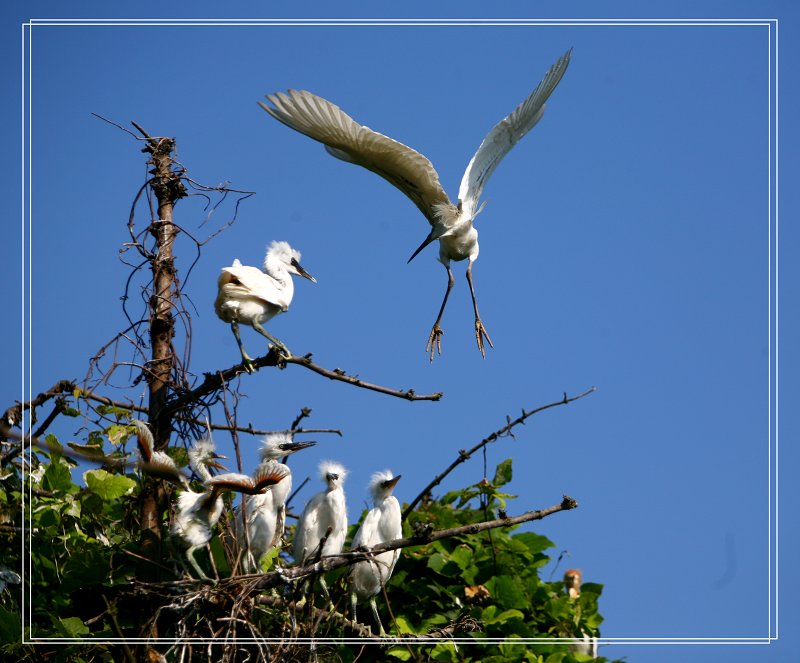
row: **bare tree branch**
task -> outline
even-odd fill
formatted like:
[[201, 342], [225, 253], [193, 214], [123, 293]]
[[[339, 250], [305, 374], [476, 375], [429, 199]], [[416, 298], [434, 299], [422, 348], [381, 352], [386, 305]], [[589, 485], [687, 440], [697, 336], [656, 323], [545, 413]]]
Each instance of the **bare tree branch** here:
[[[255, 436], [261, 436], [279, 433], [283, 433], [291, 435], [317, 433], [328, 433], [343, 437], [343, 433], [340, 429], [320, 428], [293, 428], [282, 430], [269, 430], [255, 429], [251, 424], [247, 426], [238, 426], [234, 428], [238, 431]], [[211, 430], [221, 430], [228, 431], [232, 430], [232, 426], [210, 423]]]
[[523, 410], [522, 415], [513, 421], [509, 419], [507, 425], [486, 437], [468, 451], [460, 450], [458, 458], [452, 462], [450, 466], [430, 482], [408, 505], [403, 512], [402, 517], [404, 521], [421, 500], [450, 473], [459, 465], [467, 460], [475, 453], [487, 445], [506, 435], [510, 435], [513, 428], [518, 425], [524, 423], [527, 418], [546, 409], [567, 404], [582, 398], [596, 391], [596, 387], [593, 387], [574, 397], [568, 397], [565, 391], [561, 400], [527, 411]]
[[[331, 379], [345, 382], [363, 388], [409, 400], [439, 400], [443, 394], [439, 392], [429, 395], [418, 395], [412, 390], [396, 390], [364, 382], [358, 378], [348, 375], [338, 369], [329, 370], [319, 366], [310, 360], [311, 355], [284, 357], [271, 350], [265, 355], [254, 359], [252, 364], [258, 368], [279, 366], [285, 364], [294, 364], [306, 367], [315, 372]], [[173, 400], [167, 403], [161, 415], [170, 418], [183, 408], [214, 392], [223, 388], [225, 384], [240, 374], [247, 374], [244, 365], [240, 363], [226, 369], [212, 373], [206, 373], [204, 380], [198, 387], [179, 395]]]
[[22, 414], [24, 411], [31, 410], [31, 425], [37, 421], [34, 412], [35, 408], [45, 403], [49, 400], [63, 393], [69, 393], [73, 391], [75, 387], [74, 381], [66, 380], [60, 380], [49, 389], [40, 393], [33, 400], [23, 403], [18, 402], [13, 406], [9, 407], [2, 416], [2, 422], [10, 427], [15, 426], [20, 426], [22, 421]]
[[355, 386], [385, 394], [413, 401], [420, 400], [424, 400], [439, 401], [443, 395], [442, 391], [427, 395], [417, 395], [413, 389], [403, 390], [395, 390], [366, 382], [357, 377], [348, 375], [340, 369], [329, 370], [322, 367], [311, 361], [311, 353], [303, 356], [293, 356], [285, 360], [286, 362], [303, 366], [327, 378], [344, 382], [351, 384]]

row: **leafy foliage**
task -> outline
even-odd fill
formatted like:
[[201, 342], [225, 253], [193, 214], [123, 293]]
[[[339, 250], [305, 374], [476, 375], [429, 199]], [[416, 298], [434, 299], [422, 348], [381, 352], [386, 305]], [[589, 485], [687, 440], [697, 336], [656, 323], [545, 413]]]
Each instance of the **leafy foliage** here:
[[[398, 644], [363, 649], [358, 660], [535, 661], [542, 663], [569, 663], [592, 660], [561, 643], [532, 643], [536, 638], [596, 635], [602, 619], [597, 609], [602, 585], [584, 584], [579, 598], [568, 598], [561, 582], [546, 582], [539, 572], [552, 561], [547, 552], [555, 545], [543, 535], [500, 528], [476, 534], [466, 534], [403, 550], [385, 594], [389, 602], [377, 601], [390, 634], [402, 637], [430, 635], [474, 639], [474, 644], [456, 646], [446, 639], [432, 640], [430, 644]], [[41, 459], [29, 476], [28, 526], [31, 534], [31, 572], [29, 576], [33, 609], [30, 636], [41, 638], [113, 638], [136, 633], [141, 624], [160, 612], [168, 595], [175, 606], [175, 592], [144, 602], [130, 588], [135, 576], [138, 528], [134, 513], [141, 478], [111, 467], [84, 471], [82, 487], [73, 482], [74, 462], [57, 451], [36, 453]], [[325, 599], [312, 589], [306, 607], [296, 608], [303, 587], [287, 587], [280, 596], [250, 597], [244, 619], [256, 633], [313, 635], [320, 638], [350, 636], [346, 620], [330, 618]], [[508, 459], [499, 465], [492, 482], [486, 480], [423, 503], [405, 523], [406, 536], [425, 528], [444, 529], [488, 520], [514, 496], [499, 490], [512, 480], [512, 462]], [[212, 635], [229, 613], [232, 604], [205, 587], [200, 593], [190, 585], [175, 589], [191, 597], [184, 612], [164, 612], [164, 618], [151, 620], [161, 637], [179, 636], [175, 617], [197, 635]], [[117, 660], [120, 653], [113, 645], [70, 645], [51, 648], [50, 654], [14, 643], [15, 637], [5, 637], [0, 653], [21, 660]], [[0, 633], [7, 635], [20, 633], [21, 585], [10, 585], [1, 593]], [[20, 474], [6, 471], [3, 513], [21, 526]], [[220, 575], [229, 574], [235, 564], [224, 525], [209, 547]], [[343, 613], [347, 604], [346, 571], [341, 569], [328, 575], [336, 610]], [[282, 648], [261, 643], [262, 654], [277, 656], [272, 660], [301, 660], [309, 654], [305, 645]], [[319, 660], [351, 661], [360, 653], [358, 647], [319, 645]], [[9, 561], [20, 566], [18, 530], [14, 531]], [[286, 564], [288, 559], [272, 556], [265, 565]], [[486, 638], [509, 638], [503, 645], [481, 642]], [[372, 621], [368, 609], [358, 613], [364, 623]], [[210, 568], [210, 559], [201, 557], [201, 563]], [[252, 637], [253, 632], [239, 633], [240, 637]]]

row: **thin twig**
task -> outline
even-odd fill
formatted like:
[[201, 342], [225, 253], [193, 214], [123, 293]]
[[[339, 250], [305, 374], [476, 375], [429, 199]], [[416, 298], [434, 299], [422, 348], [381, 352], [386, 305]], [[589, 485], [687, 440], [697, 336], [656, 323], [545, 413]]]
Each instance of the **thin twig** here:
[[413, 389], [403, 390], [396, 390], [366, 382], [357, 377], [348, 375], [340, 369], [329, 370], [318, 365], [311, 361], [311, 354], [303, 356], [293, 356], [285, 359], [286, 363], [296, 364], [304, 367], [330, 379], [344, 382], [362, 388], [397, 397], [406, 399], [411, 401], [422, 400], [439, 401], [443, 395], [442, 391], [427, 395], [417, 395]]
[[515, 426], [524, 423], [526, 419], [535, 414], [550, 408], [567, 404], [582, 398], [596, 391], [596, 387], [592, 387], [575, 397], [568, 397], [566, 392], [561, 400], [527, 411], [523, 410], [521, 416], [512, 421], [508, 421], [507, 425], [486, 437], [468, 451], [459, 450], [459, 456], [440, 474], [431, 481], [414, 499], [403, 511], [402, 517], [404, 521], [425, 496], [459, 465], [469, 459], [474, 453], [503, 436], [508, 435]]

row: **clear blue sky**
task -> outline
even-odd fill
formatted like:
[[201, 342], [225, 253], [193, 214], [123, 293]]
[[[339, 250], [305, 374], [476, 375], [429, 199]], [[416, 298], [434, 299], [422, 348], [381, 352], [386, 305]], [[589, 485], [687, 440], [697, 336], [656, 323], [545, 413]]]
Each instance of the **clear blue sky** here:
[[[770, 410], [770, 366], [775, 376], [774, 250], [770, 251], [770, 123], [769, 36], [766, 26], [593, 26], [327, 27], [37, 27], [33, 29], [32, 151], [32, 388], [35, 393], [62, 378], [82, 379], [89, 357], [124, 324], [119, 301], [128, 269], [118, 260], [131, 201], [145, 174], [142, 156], [130, 137], [90, 116], [91, 112], [177, 138], [180, 158], [195, 180], [258, 192], [242, 204], [235, 224], [207, 245], [186, 286], [196, 309], [191, 367], [198, 376], [239, 360], [234, 338], [212, 309], [219, 268], [235, 258], [258, 266], [271, 239], [285, 239], [298, 249], [318, 285], [299, 280], [290, 312], [268, 325], [294, 352], [388, 386], [446, 393], [441, 403], [410, 403], [330, 382], [296, 366], [243, 377], [239, 421], [265, 429], [285, 428], [304, 405], [314, 410], [309, 426], [341, 428], [345, 438], [319, 437], [320, 445], [293, 460], [298, 485], [324, 458], [338, 459], [351, 469], [346, 488], [353, 520], [364, 504], [369, 473], [387, 467], [404, 476], [396, 494], [409, 500], [458, 454], [526, 409], [597, 386], [595, 395], [537, 416], [488, 450], [489, 476], [500, 461], [514, 457], [513, 513], [553, 505], [568, 493], [581, 507], [536, 524], [589, 580], [604, 583], [602, 635], [609, 637], [767, 637], [769, 628], [769, 463], [776, 425]], [[432, 246], [406, 266], [407, 259], [429, 230], [413, 203], [376, 175], [330, 158], [320, 145], [269, 118], [256, 104], [264, 94], [291, 88], [308, 89], [337, 103], [357, 120], [421, 151], [433, 162], [447, 191], [455, 198], [464, 168], [486, 132], [532, 90], [549, 66], [570, 46], [574, 58], [542, 121], [499, 166], [484, 192], [489, 203], [478, 221], [482, 251], [473, 271], [482, 317], [496, 346], [483, 362], [475, 346], [471, 306], [462, 263], [454, 266], [456, 281], [444, 319], [444, 354], [430, 366], [423, 349], [447, 282]], [[647, 4], [648, 16], [780, 18], [780, 409], [782, 640], [768, 647], [608, 647], [600, 652], [634, 662], [792, 660], [787, 631], [798, 615], [789, 597], [798, 589], [796, 508], [797, 358], [797, 109], [798, 13], [792, 2]], [[105, 3], [42, 3], [4, 8], [3, 119], [10, 134], [2, 167], [9, 205], [6, 240], [6, 323], [1, 326], [4, 405], [19, 397], [19, 57], [19, 24], [28, 17], [222, 17], [216, 2], [165, 13], [146, 1], [120, 10]], [[549, 17], [641, 17], [642, 4], [605, 2], [552, 9]], [[176, 221], [200, 237], [209, 233], [200, 198], [178, 203]], [[338, 16], [430, 17], [423, 4], [404, 3], [403, 13], [348, 3]], [[439, 5], [438, 17], [489, 17], [485, 3]], [[478, 458], [452, 474], [442, 490], [475, 483], [484, 475]], [[238, 3], [232, 16], [264, 16], [261, 3]], [[265, 349], [256, 333], [243, 329], [244, 344], [254, 356]], [[257, 440], [244, 438], [247, 471], [255, 464]], [[509, 17], [534, 17], [538, 5], [520, 3]], [[328, 4], [305, 6], [303, 17], [329, 15]], [[180, 274], [189, 268], [188, 244], [178, 244]]]

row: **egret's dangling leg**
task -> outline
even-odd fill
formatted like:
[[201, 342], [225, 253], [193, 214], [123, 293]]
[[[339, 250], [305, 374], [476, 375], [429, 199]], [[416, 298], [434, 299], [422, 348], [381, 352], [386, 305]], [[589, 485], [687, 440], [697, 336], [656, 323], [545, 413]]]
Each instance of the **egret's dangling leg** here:
[[386, 633], [383, 626], [379, 616], [376, 604], [376, 600], [375, 596], [371, 596], [369, 600], [370, 606], [373, 612], [374, 618], [378, 625], [379, 629], [379, 637], [386, 637]]
[[473, 284], [471, 272], [472, 264], [472, 259], [470, 261], [466, 271], [466, 275], [471, 293], [475, 316], [475, 330], [478, 347], [484, 359], [485, 359], [485, 351], [482, 337], [484, 337], [489, 344], [489, 346], [493, 348], [493, 344], [480, 318], [475, 294]]
[[256, 331], [264, 336], [273, 343], [279, 353], [283, 355], [287, 359], [291, 357], [291, 353], [285, 345], [280, 341], [267, 332], [265, 328], [261, 324], [256, 321], [253, 321], [253, 327]]
[[255, 369], [253, 360], [246, 352], [243, 346], [240, 335], [237, 321], [233, 321], [230, 325], [240, 350], [242, 357], [242, 363], [245, 369], [249, 373], [253, 373]]
[[438, 354], [441, 355], [441, 338], [443, 331], [440, 326], [440, 322], [451, 290], [454, 284], [454, 280], [452, 272], [449, 265], [445, 265], [448, 275], [448, 283], [445, 295], [438, 315], [435, 323], [431, 331], [426, 347], [426, 353], [430, 352], [430, 363], [434, 358], [434, 350], [438, 351]]

